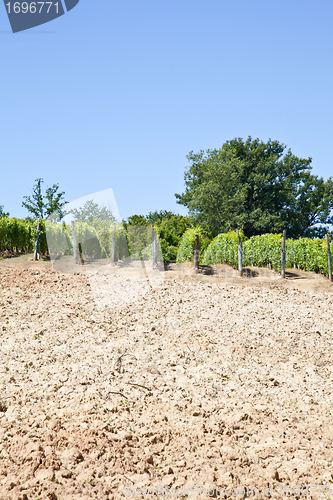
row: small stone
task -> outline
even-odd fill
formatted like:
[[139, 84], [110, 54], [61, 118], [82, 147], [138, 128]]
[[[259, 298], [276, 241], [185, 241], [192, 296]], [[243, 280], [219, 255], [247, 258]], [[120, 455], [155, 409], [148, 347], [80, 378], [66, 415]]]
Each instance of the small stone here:
[[273, 479], [277, 481], [280, 481], [280, 479], [278, 471], [276, 470], [274, 474], [273, 475]]
[[47, 495], [49, 499], [50, 500], [58, 500], [58, 498], [56, 494], [54, 493], [56, 492], [50, 492], [52, 493], [48, 493], [48, 495]]
[[61, 471], [61, 476], [64, 478], [68, 479], [72, 477], [73, 475], [72, 471], [71, 471], [67, 469], [63, 469], [65, 470]]

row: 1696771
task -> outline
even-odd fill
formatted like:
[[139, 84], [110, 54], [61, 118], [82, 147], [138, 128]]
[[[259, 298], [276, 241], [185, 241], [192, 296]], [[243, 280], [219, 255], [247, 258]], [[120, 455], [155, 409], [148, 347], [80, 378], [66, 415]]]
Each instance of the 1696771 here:
[[16, 1], [9, 1], [6, 5], [7, 10], [8, 14], [19, 14], [23, 13], [24, 14], [29, 14], [27, 13], [33, 14], [37, 13], [39, 14], [43, 13], [44, 14], [59, 13], [59, 2], [46, 2], [26, 1], [22, 2]]

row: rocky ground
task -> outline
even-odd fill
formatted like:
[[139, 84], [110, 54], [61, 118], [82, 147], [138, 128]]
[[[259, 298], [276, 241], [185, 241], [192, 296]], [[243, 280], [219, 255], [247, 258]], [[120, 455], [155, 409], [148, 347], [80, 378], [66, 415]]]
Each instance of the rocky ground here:
[[272, 272], [253, 273], [257, 278], [236, 278], [231, 270], [205, 276], [192, 276], [188, 269], [174, 267], [166, 273], [165, 281], [134, 302], [100, 310], [96, 305], [89, 281], [85, 275], [71, 275], [55, 272], [49, 263], [12, 259], [0, 261], [0, 500], [113, 499], [143, 497], [195, 498], [251, 496], [280, 498], [284, 496], [326, 498], [333, 494], [333, 292], [333, 284], [322, 278], [295, 272], [282, 281]]

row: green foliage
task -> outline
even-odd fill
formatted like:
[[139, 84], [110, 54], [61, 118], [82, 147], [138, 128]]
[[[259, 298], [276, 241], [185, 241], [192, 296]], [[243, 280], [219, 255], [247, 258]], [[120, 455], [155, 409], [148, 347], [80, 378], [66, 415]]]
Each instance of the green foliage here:
[[[0, 218], [0, 252], [18, 253], [21, 252], [32, 252], [34, 247], [37, 231], [38, 220], [25, 219], [9, 218]], [[47, 247], [44, 222], [41, 220], [39, 248], [39, 252], [45, 254], [47, 251]]]
[[63, 199], [65, 195], [65, 192], [58, 192], [59, 186], [58, 184], [53, 184], [52, 186], [46, 189], [44, 198], [45, 202], [45, 218], [50, 217], [56, 214], [61, 220], [64, 215], [63, 212], [63, 206], [68, 202]]
[[128, 218], [124, 223], [124, 225], [128, 231], [129, 226], [148, 226], [153, 225], [155, 230], [155, 234], [158, 235], [164, 262], [176, 262], [178, 247], [181, 239], [186, 230], [192, 227], [192, 222], [190, 218], [182, 215], [175, 214], [169, 211], [154, 212], [150, 212], [147, 216], [139, 215], [134, 215]]
[[29, 231], [29, 226], [26, 221], [14, 218], [0, 218], [0, 252], [17, 252], [24, 251], [31, 247], [31, 235]]
[[[193, 261], [195, 234], [199, 234], [201, 264], [205, 265], [225, 263], [237, 268], [238, 262], [238, 237], [236, 232], [221, 233], [211, 241], [202, 227], [186, 228], [190, 223], [188, 218], [172, 214], [170, 217], [161, 220], [160, 224], [154, 227], [156, 238], [160, 240], [163, 253], [171, 260], [174, 256], [170, 249], [176, 250], [178, 245], [177, 262]], [[328, 275], [326, 243], [324, 239], [299, 238], [286, 240], [286, 267], [291, 268], [295, 266], [302, 270], [318, 272]], [[280, 272], [281, 254], [281, 234], [256, 235], [248, 239], [240, 232], [243, 248], [243, 266], [269, 266]], [[16, 253], [33, 251], [36, 239], [38, 219], [21, 219], [2, 217], [0, 221], [0, 252]], [[131, 255], [133, 259], [150, 259], [152, 251], [151, 238], [151, 226], [147, 224], [135, 226], [127, 226], [127, 232], [124, 225], [116, 224], [115, 259], [122, 260]], [[100, 221], [92, 226], [85, 222], [75, 223], [77, 242], [82, 244], [84, 255], [93, 258], [111, 258], [113, 223]], [[73, 254], [73, 240], [71, 227], [42, 220], [40, 226], [39, 253], [44, 254], [48, 252], [48, 242], [55, 254]]]
[[[113, 224], [107, 221], [101, 221], [96, 218], [92, 225], [88, 222], [84, 223], [94, 228], [97, 234], [102, 250], [102, 254], [106, 256], [104, 258], [111, 256], [112, 238]], [[75, 223], [75, 227], [76, 225], [78, 223]]]
[[149, 222], [145, 216], [141, 215], [135, 215], [128, 217], [127, 221], [123, 221], [123, 223], [126, 229], [127, 229], [128, 226], [132, 226], [147, 225], [149, 224]]
[[163, 258], [165, 262], [176, 262], [178, 247], [184, 232], [193, 226], [189, 218], [184, 216], [172, 214], [166, 218], [161, 220], [157, 225], [157, 229], [159, 236], [160, 242]]
[[35, 184], [33, 187], [32, 196], [24, 196], [23, 199], [22, 206], [26, 208], [35, 218], [45, 219], [55, 213], [62, 219], [62, 208], [67, 202], [63, 199], [65, 194], [64, 192], [58, 192], [59, 185], [54, 183], [52, 187], [46, 189], [45, 196], [42, 192], [42, 183], [44, 182], [42, 178], [35, 179]]
[[79, 222], [75, 224], [76, 235], [78, 244], [81, 243], [82, 245], [83, 253], [89, 256], [97, 259], [101, 258], [102, 252], [102, 246], [95, 228], [87, 223], [85, 222]]
[[326, 181], [311, 174], [311, 158], [304, 159], [294, 156], [290, 149], [285, 153], [285, 146], [277, 141], [270, 140], [266, 143], [249, 137], [245, 142], [240, 138], [225, 142], [222, 148], [204, 151], [195, 154], [191, 152], [187, 157], [190, 164], [184, 175], [186, 190], [182, 195], [176, 194], [177, 202], [189, 208], [190, 215], [213, 236], [242, 227], [247, 237], [269, 233], [278, 233], [285, 229], [291, 237], [322, 235], [327, 230], [315, 224], [329, 224], [333, 222], [331, 214], [333, 207], [333, 181], [331, 177]]
[[128, 226], [127, 231], [129, 246], [130, 253], [133, 260], [137, 260], [142, 259], [144, 260], [152, 258], [152, 236], [151, 227], [148, 225], [139, 225], [137, 226]]
[[72, 238], [71, 227], [66, 225], [65, 223], [61, 224], [56, 224], [46, 220], [45, 227], [47, 235], [47, 242], [54, 256], [63, 254], [64, 255], [68, 255], [73, 253], [73, 243]]
[[[39, 242], [38, 253], [45, 255], [48, 253], [48, 247], [47, 243], [46, 232], [45, 222], [46, 221], [42, 220], [40, 221], [40, 225]], [[38, 221], [39, 220], [35, 219], [31, 221], [30, 228], [31, 235], [32, 241], [32, 248], [34, 249], [36, 238], [37, 233]]]
[[127, 232], [122, 224], [116, 226], [115, 250], [115, 259], [116, 261], [121, 260], [123, 260], [129, 257], [129, 241]]
[[163, 210], [161, 211], [157, 211], [151, 212], [145, 217], [148, 223], [154, 225], [159, 225], [165, 221], [175, 216], [174, 212]]
[[3, 217], [9, 217], [10, 214], [8, 212], [4, 212], [4, 206], [2, 205], [0, 205], [0, 220]]
[[73, 220], [77, 222], [85, 222], [90, 224], [94, 224], [97, 222], [111, 222], [115, 221], [115, 218], [110, 210], [105, 207], [100, 205], [92, 200], [87, 200], [82, 207], [76, 209], [72, 209], [69, 213], [73, 215]]
[[281, 258], [281, 252], [282, 236], [279, 234], [265, 234], [252, 237], [243, 244], [243, 266], [254, 266], [261, 267], [270, 266], [277, 271], [280, 270]]
[[295, 266], [300, 269], [307, 271], [312, 271], [328, 275], [328, 271], [327, 248], [325, 240], [305, 238], [303, 238], [296, 240], [286, 240], [286, 266], [291, 267]]
[[178, 263], [188, 261], [193, 261], [194, 257], [194, 251], [195, 235], [197, 234], [199, 235], [200, 257], [199, 262], [201, 262], [201, 257], [209, 244], [209, 239], [207, 235], [203, 229], [198, 226], [193, 228], [188, 229], [183, 235], [181, 239], [180, 244], [178, 249], [176, 262]]
[[[238, 236], [236, 232], [232, 231], [226, 233], [222, 233], [215, 237], [209, 245], [206, 250], [203, 256], [202, 262], [204, 265], [208, 265], [218, 263], [223, 263], [231, 265], [233, 267], [238, 267]], [[245, 241], [245, 237], [242, 231], [240, 234], [240, 236], [243, 243]]]
[[[306, 271], [312, 271], [328, 275], [327, 250], [325, 239], [298, 238], [300, 239], [286, 239], [286, 268], [296, 267]], [[282, 236], [278, 234], [267, 234], [254, 236], [246, 240], [242, 237], [243, 253], [243, 267], [250, 266], [264, 267], [269, 266], [276, 271], [279, 272], [281, 268], [281, 252]], [[218, 235], [210, 244], [206, 250], [202, 260], [202, 264], [209, 264], [226, 263], [237, 269], [238, 263], [238, 241], [236, 232], [231, 232]]]

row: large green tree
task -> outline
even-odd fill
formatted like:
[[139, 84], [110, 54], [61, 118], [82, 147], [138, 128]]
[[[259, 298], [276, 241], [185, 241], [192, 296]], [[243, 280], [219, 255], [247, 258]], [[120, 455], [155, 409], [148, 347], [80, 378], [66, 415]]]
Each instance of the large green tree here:
[[21, 205], [26, 208], [30, 214], [32, 214], [35, 218], [39, 218], [43, 219], [48, 217], [53, 214], [57, 214], [62, 219], [63, 215], [62, 208], [67, 203], [64, 199], [65, 192], [59, 192], [59, 184], [54, 184], [50, 187], [46, 189], [45, 194], [43, 194], [42, 185], [43, 181], [42, 177], [35, 180], [35, 185], [33, 186], [32, 195], [23, 197], [24, 200]]
[[200, 224], [210, 231], [211, 236], [233, 229], [243, 229], [246, 236], [268, 233], [275, 233], [287, 229], [289, 237], [322, 235], [327, 229], [321, 225], [333, 223], [332, 211], [333, 207], [333, 181], [331, 177], [325, 181], [320, 177], [311, 174], [311, 158], [303, 159], [296, 156], [281, 143], [270, 140], [266, 143], [249, 137], [246, 141], [238, 138], [225, 142], [221, 148], [195, 153], [191, 152], [187, 157], [190, 163], [185, 172], [185, 193], [176, 195], [177, 202], [187, 207], [195, 222]]

